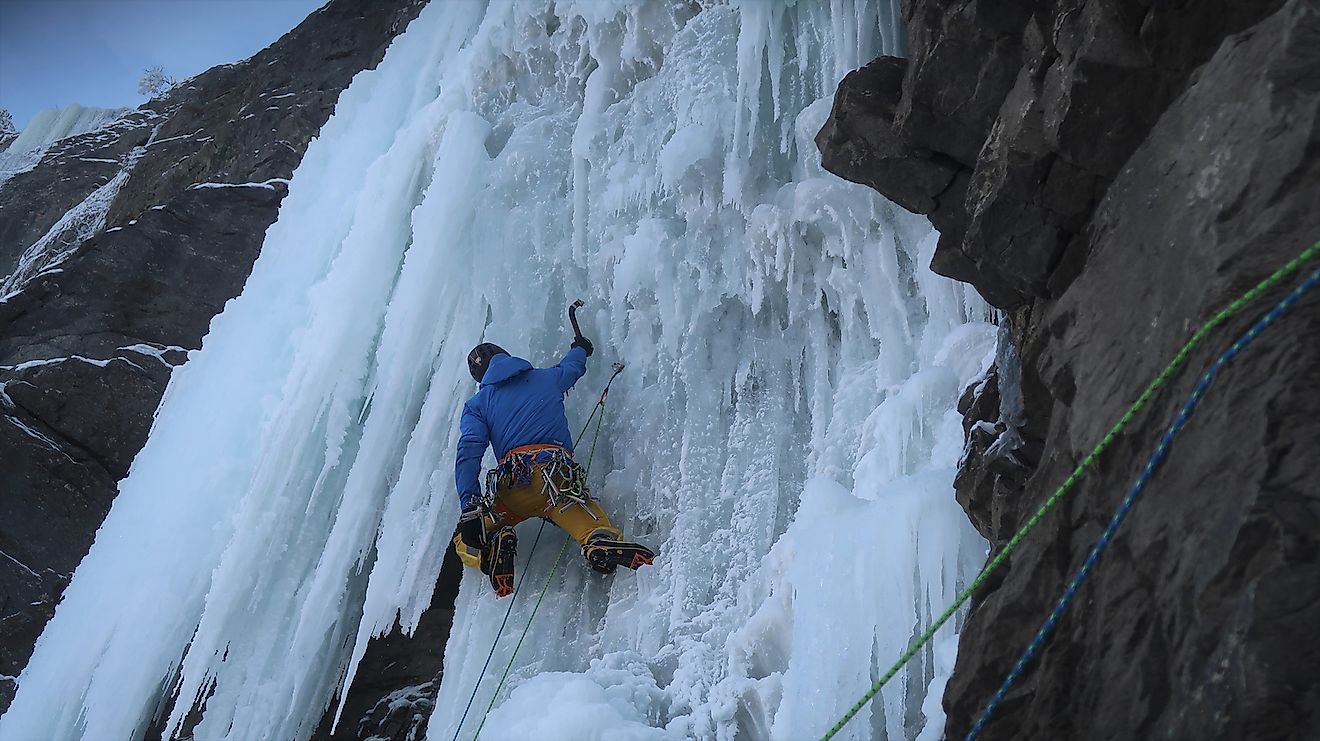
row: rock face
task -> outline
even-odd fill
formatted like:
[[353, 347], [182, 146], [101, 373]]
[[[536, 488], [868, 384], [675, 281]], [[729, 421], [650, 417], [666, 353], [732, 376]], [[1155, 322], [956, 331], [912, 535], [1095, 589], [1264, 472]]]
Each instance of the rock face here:
[[129, 109], [124, 108], [110, 109], [88, 108], [77, 104], [72, 104], [61, 107], [43, 110], [35, 114], [21, 132], [5, 131], [4, 127], [9, 123], [8, 119], [0, 120], [0, 184], [16, 173], [29, 170], [37, 164], [50, 146], [58, 141], [101, 128], [129, 113]]
[[72, 572], [87, 551], [122, 479], [143, 442], [173, 366], [199, 345], [213, 315], [240, 292], [286, 190], [284, 186], [310, 142], [333, 111], [336, 99], [357, 72], [377, 65], [390, 41], [421, 11], [422, 0], [333, 0], [273, 45], [242, 63], [217, 67], [185, 82], [106, 128], [56, 143], [36, 167], [0, 185], [0, 275], [8, 276], [0, 293], [0, 540], [0, 713], [8, 706], [19, 673]]
[[[1134, 0], [1045, 0], [1022, 4], [907, 2], [911, 59], [879, 59], [841, 82], [831, 118], [817, 138], [827, 167], [930, 216], [942, 233], [933, 268], [971, 284], [1006, 313], [997, 367], [962, 398], [969, 442], [957, 492], [973, 523], [997, 550], [1060, 484], [1199, 325], [1320, 236], [1320, 1], [1153, 3]], [[1320, 735], [1320, 645], [1311, 634], [1320, 622], [1320, 477], [1314, 443], [1320, 436], [1320, 297], [1311, 293], [1223, 370], [1060, 625], [986, 729], [986, 738], [1314, 738]], [[1287, 291], [1278, 287], [1216, 332], [974, 598], [945, 698], [948, 737], [963, 737], [1047, 615], [1207, 365]]]
[[410, 638], [397, 631], [371, 642], [346, 700], [341, 720], [332, 734], [333, 708], [328, 712], [311, 741], [420, 741], [426, 737], [426, 730], [442, 678], [443, 652], [454, 617], [453, 605], [457, 596], [463, 566], [451, 548], [447, 553], [433, 595], [431, 608], [422, 614], [417, 630]]

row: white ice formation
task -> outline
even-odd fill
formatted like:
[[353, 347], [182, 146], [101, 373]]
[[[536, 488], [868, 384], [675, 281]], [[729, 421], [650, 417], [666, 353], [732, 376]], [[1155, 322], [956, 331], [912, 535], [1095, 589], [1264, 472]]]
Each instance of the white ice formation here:
[[[585, 298], [584, 327], [598, 351], [568, 403], [576, 425], [586, 417], [613, 360], [629, 364], [613, 389], [590, 479], [618, 525], [662, 554], [654, 567], [604, 578], [589, 572], [570, 545], [481, 733], [482, 739], [802, 739], [822, 735], [948, 602], [986, 553], [953, 497], [952, 480], [963, 441], [955, 399], [986, 366], [995, 333], [976, 294], [927, 270], [936, 237], [930, 226], [869, 190], [823, 172], [813, 141], [841, 76], [898, 43], [897, 2], [614, 3], [432, 3], [391, 47], [378, 69], [357, 76], [298, 168], [246, 288], [213, 322], [203, 347], [175, 372], [148, 441], [21, 678], [0, 738], [133, 738], [161, 711], [178, 731], [194, 698], [207, 697], [195, 739], [307, 738], [375, 634], [417, 624], [458, 514], [451, 473], [460, 404], [474, 389], [463, 360], [474, 343], [490, 339], [539, 364], [553, 363], [569, 343], [562, 312], [570, 299]], [[943, 722], [938, 699], [957, 645], [953, 625], [846, 728], [840, 738], [939, 738]], [[429, 738], [451, 740], [506, 607], [475, 572], [464, 578]], [[471, 739], [564, 537], [550, 527], [523, 570], [528, 580], [459, 737]], [[537, 526], [522, 525], [524, 557]]]
[[34, 279], [56, 269], [86, 241], [104, 229], [109, 211], [121, 189], [146, 150], [145, 146], [138, 146], [129, 151], [116, 174], [107, 181], [93, 190], [78, 204], [64, 213], [49, 230], [21, 253], [12, 272], [0, 282], [0, 302], [6, 301]]
[[51, 145], [61, 139], [96, 130], [122, 116], [128, 109], [104, 109], [71, 104], [62, 107], [43, 110], [35, 114], [21, 132], [0, 154], [0, 184], [16, 174], [31, 169]]

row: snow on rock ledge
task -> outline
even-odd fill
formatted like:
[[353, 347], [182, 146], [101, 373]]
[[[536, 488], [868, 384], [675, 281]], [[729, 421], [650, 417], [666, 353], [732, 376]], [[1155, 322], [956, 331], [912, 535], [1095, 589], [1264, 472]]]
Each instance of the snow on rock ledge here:
[[59, 140], [97, 130], [128, 113], [130, 109], [103, 109], [71, 104], [61, 108], [42, 110], [35, 114], [24, 129], [9, 144], [0, 154], [0, 184], [18, 173], [29, 170], [37, 164], [48, 149]]

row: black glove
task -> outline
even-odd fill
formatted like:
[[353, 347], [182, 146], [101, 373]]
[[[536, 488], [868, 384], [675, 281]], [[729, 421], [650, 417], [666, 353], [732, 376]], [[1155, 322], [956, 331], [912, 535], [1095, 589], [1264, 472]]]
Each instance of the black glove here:
[[589, 358], [594, 353], [594, 347], [590, 340], [582, 336], [577, 336], [571, 344], [569, 348], [576, 348], [581, 347]]
[[484, 549], [486, 545], [486, 536], [483, 515], [487, 514], [485, 507], [479, 503], [473, 503], [463, 510], [459, 519], [458, 532], [461, 539], [468, 547], [480, 550]]

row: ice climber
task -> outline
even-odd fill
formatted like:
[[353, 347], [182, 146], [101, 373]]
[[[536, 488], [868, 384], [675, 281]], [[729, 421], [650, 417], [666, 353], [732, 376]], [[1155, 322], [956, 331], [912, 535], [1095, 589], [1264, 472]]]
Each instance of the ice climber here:
[[[537, 368], [490, 342], [477, 345], [468, 355], [468, 367], [480, 389], [464, 404], [457, 447], [455, 479], [462, 511], [453, 544], [464, 564], [485, 572], [499, 597], [513, 593], [516, 538], [513, 526], [526, 519], [543, 516], [566, 531], [580, 544], [584, 558], [593, 570], [609, 575], [620, 565], [633, 569], [652, 563], [656, 554], [641, 544], [626, 542], [587, 488], [584, 470], [573, 459], [573, 444], [564, 407], [564, 396], [584, 374], [593, 349], [591, 342], [579, 334], [561, 361], [553, 367]], [[478, 481], [486, 445], [493, 446], [499, 465], [488, 472], [485, 497]]]

